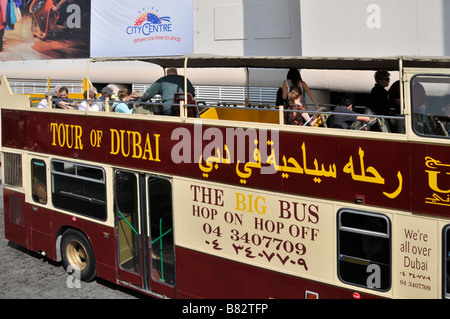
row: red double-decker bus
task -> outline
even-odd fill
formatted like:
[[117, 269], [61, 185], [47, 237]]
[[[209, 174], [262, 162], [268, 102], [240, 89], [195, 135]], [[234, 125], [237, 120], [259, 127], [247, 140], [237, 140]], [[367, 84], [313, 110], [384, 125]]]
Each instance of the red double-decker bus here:
[[[178, 116], [171, 117], [142, 112], [130, 114], [31, 107], [29, 96], [12, 94], [7, 78], [2, 77], [2, 165], [6, 238], [53, 260], [62, 261], [64, 267], [80, 272], [81, 278], [88, 281], [97, 277], [158, 297], [187, 298], [445, 298], [450, 295], [448, 259], [450, 254], [450, 163], [447, 104], [450, 93], [450, 59], [387, 58], [383, 59], [358, 59], [189, 56], [139, 59], [166, 67], [204, 67], [287, 68], [372, 71], [386, 69], [399, 74], [400, 113], [393, 116], [370, 114], [372, 128], [348, 130], [326, 127], [326, 121], [318, 127], [286, 125], [284, 116], [291, 111], [283, 107], [225, 107], [180, 103]], [[329, 109], [307, 111], [322, 118], [339, 115]], [[389, 122], [401, 123], [404, 131], [390, 132]], [[200, 112], [188, 112], [194, 107]]]

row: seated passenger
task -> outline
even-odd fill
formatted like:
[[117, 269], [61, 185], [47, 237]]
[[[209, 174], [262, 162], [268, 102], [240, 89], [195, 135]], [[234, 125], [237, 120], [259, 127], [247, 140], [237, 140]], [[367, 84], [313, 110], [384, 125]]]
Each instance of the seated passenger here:
[[[327, 127], [334, 128], [349, 129], [354, 122], [358, 120], [358, 121], [362, 121], [366, 123], [370, 122], [370, 117], [366, 116], [358, 116], [341, 114], [331, 114], [327, 120]], [[348, 98], [342, 98], [339, 106], [338, 104], [332, 112], [339, 113], [358, 114], [352, 110], [353, 104], [352, 99]]]
[[123, 102], [127, 102], [131, 100], [131, 93], [129, 89], [123, 89], [119, 91], [118, 96], [120, 101], [123, 101], [121, 102], [115, 102], [113, 105], [113, 112], [124, 113], [131, 113], [133, 112], [133, 108], [130, 109], [128, 104]]
[[437, 116], [436, 119], [440, 125], [439, 129], [437, 131], [442, 130], [441, 135], [449, 136], [450, 134], [450, 95], [444, 95], [442, 99], [442, 105], [443, 105], [441, 109], [442, 113]]
[[[401, 112], [400, 107], [401, 107], [400, 86], [400, 80], [396, 80], [391, 86], [388, 91], [388, 96], [390, 105], [391, 115], [401, 116]], [[405, 133], [405, 123], [404, 119], [389, 119], [388, 121], [390, 128], [391, 132], [400, 133]]]
[[53, 92], [51, 91], [47, 91], [45, 94], [46, 98], [41, 100], [38, 105], [37, 107], [40, 108], [49, 108], [49, 98], [53, 96]]
[[429, 117], [428, 110], [429, 104], [428, 97], [426, 93], [425, 89], [422, 84], [418, 82], [414, 82], [412, 92], [412, 104], [414, 123], [414, 130], [420, 134], [435, 134], [435, 131], [431, 123], [431, 119]]
[[[306, 111], [306, 109], [301, 102], [302, 96], [303, 98], [302, 89], [297, 85], [295, 85], [290, 88], [289, 97], [289, 104], [287, 108], [289, 110], [293, 110]], [[317, 117], [309, 121], [311, 116], [306, 112], [289, 112], [287, 116], [287, 124], [303, 126], [307, 121], [309, 126], [314, 126], [317, 120]]]
[[101, 96], [100, 99], [103, 100], [109, 99], [110, 100], [112, 99], [113, 93], [112, 89], [108, 87], [104, 87], [101, 92]]
[[376, 82], [370, 93], [369, 107], [375, 114], [380, 115], [390, 115], [390, 106], [388, 92], [386, 89], [387, 86], [389, 86], [390, 77], [390, 73], [385, 70], [378, 70], [374, 76]]
[[114, 101], [118, 100], [118, 99], [114, 93], [113, 89], [110, 87], [112, 86], [110, 83], [109, 85], [103, 88], [101, 92], [101, 95], [98, 100], [100, 101], [99, 104], [99, 109], [103, 111], [106, 110], [106, 103], [102, 101], [104, 101], [108, 99], [109, 106], [111, 105], [112, 101]]
[[56, 104], [56, 108], [63, 109], [71, 109], [71, 110], [75, 109], [75, 102], [72, 100], [68, 98], [68, 88], [66, 87], [61, 87], [59, 90], [59, 95], [60, 99]]
[[[96, 98], [96, 94], [94, 90], [86, 90], [83, 94], [83, 98], [88, 101], [83, 101], [79, 104], [78, 109], [78, 110], [85, 111], [99, 111], [99, 108], [97, 104], [92, 101]], [[88, 96], [89, 93], [89, 98]]]

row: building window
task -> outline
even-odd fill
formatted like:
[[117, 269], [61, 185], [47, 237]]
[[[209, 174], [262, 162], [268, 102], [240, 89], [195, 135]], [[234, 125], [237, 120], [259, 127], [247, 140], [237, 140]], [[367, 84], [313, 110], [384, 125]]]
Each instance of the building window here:
[[338, 212], [338, 276], [342, 282], [380, 291], [387, 291], [391, 285], [391, 246], [390, 221], [385, 215], [344, 209]]

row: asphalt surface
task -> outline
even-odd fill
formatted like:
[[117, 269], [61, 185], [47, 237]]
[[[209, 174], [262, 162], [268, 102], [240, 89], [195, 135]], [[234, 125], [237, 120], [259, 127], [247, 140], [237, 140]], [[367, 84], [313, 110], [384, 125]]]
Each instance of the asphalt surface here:
[[46, 259], [36, 253], [31, 252], [16, 244], [5, 239], [4, 232], [3, 191], [3, 185], [0, 185], [0, 299], [141, 299], [146, 297], [129, 289], [98, 279], [88, 283], [75, 281], [75, 279], [67, 274], [61, 264]]

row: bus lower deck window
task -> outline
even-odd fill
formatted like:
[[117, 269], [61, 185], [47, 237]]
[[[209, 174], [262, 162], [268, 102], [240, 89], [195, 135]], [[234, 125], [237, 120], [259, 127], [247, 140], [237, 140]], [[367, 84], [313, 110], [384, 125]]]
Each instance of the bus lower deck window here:
[[390, 288], [391, 282], [391, 247], [390, 220], [384, 215], [351, 210], [342, 210], [338, 212], [338, 273], [340, 280], [346, 283], [371, 289], [382, 291], [386, 291]]
[[450, 299], [450, 225], [447, 225], [444, 229], [444, 241], [443, 246], [444, 244], [443, 255], [443, 268], [444, 266], [443, 275], [444, 297], [444, 298], [449, 299]]
[[55, 207], [86, 216], [102, 220], [106, 220], [107, 213], [106, 202], [106, 190], [105, 173], [102, 168], [62, 161], [54, 160], [51, 163], [52, 195], [52, 202]]
[[31, 162], [31, 171], [32, 193], [32, 199], [36, 202], [42, 204], [47, 204], [47, 188], [46, 167], [46, 163], [42, 160], [33, 159]]

